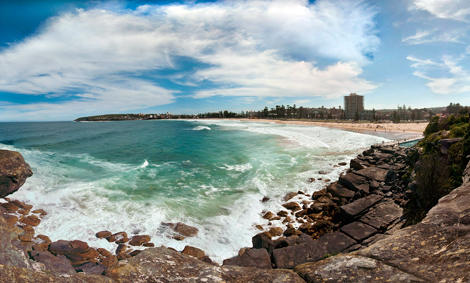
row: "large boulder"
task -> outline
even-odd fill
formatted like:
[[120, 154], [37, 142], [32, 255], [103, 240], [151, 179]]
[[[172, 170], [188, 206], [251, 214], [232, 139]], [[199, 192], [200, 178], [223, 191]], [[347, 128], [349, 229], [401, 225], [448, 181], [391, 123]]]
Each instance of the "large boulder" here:
[[223, 261], [223, 265], [232, 265], [248, 267], [254, 267], [264, 269], [272, 269], [271, 259], [266, 249], [247, 249], [241, 256], [237, 256], [233, 258], [227, 259]]
[[187, 256], [172, 250], [161, 247], [147, 249], [136, 256], [120, 262], [117, 266], [106, 271], [106, 275], [118, 282], [261, 282], [287, 282], [300, 283], [305, 282], [295, 273], [288, 270], [271, 270], [227, 265], [219, 267], [204, 262], [192, 257]]
[[296, 245], [290, 246], [283, 248], [273, 250], [273, 260], [277, 268], [284, 268], [291, 269], [298, 265], [308, 262], [318, 261], [327, 256], [335, 254], [343, 251], [355, 244], [356, 244], [356, 241], [340, 232], [335, 232], [326, 234], [314, 241], [310, 241]]
[[36, 261], [44, 264], [46, 269], [53, 274], [57, 275], [66, 274], [72, 275], [76, 273], [75, 269], [72, 266], [70, 261], [63, 255], [54, 256], [54, 255], [48, 252], [38, 251], [31, 251], [31, 258]]
[[0, 150], [0, 199], [18, 190], [25, 182], [28, 177], [32, 176], [33, 173], [29, 165], [25, 161], [22, 156], [19, 152], [10, 151], [6, 150]]

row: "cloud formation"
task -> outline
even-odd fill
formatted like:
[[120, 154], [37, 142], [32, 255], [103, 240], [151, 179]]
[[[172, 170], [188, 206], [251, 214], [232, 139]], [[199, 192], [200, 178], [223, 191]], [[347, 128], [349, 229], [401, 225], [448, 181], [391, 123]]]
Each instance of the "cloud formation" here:
[[426, 11], [435, 16], [439, 18], [446, 19], [451, 19], [459, 21], [468, 22], [470, 21], [470, 2], [465, 0], [414, 0], [413, 5], [415, 9]]
[[[413, 73], [413, 74], [428, 81], [427, 86], [435, 93], [449, 95], [449, 94], [470, 93], [470, 72], [462, 67], [462, 61], [468, 61], [470, 53], [468, 51], [458, 58], [456, 58], [449, 56], [445, 56], [442, 58], [440, 63], [434, 62], [430, 60], [421, 60], [409, 55], [407, 59], [413, 62], [412, 67], [418, 70]], [[428, 75], [433, 70], [437, 70], [441, 73], [445, 73], [447, 74], [439, 77]]]
[[[166, 87], [161, 77], [151, 73], [158, 71], [171, 71], [172, 81], [185, 86], [198, 86], [194, 98], [217, 96], [288, 97], [292, 96], [335, 98], [350, 92], [365, 92], [376, 88], [374, 84], [360, 77], [363, 65], [368, 63], [370, 55], [376, 51], [380, 43], [375, 30], [374, 17], [377, 12], [359, 0], [355, 1], [339, 0], [335, 1], [319, 0], [312, 4], [305, 0], [241, 1], [226, 1], [186, 5], [143, 5], [134, 10], [115, 8], [84, 10], [63, 14], [51, 19], [33, 36], [0, 52], [0, 91], [14, 93], [44, 96], [44, 102], [39, 104], [2, 106], [10, 112], [26, 111], [37, 116], [47, 114], [59, 116], [68, 109], [81, 113], [128, 111], [172, 103], [177, 99], [179, 89]], [[191, 58], [196, 65], [190, 68], [179, 63], [178, 58]], [[320, 66], [315, 62], [320, 59], [330, 60], [331, 64]], [[48, 98], [64, 97], [60, 103], [48, 102]]]

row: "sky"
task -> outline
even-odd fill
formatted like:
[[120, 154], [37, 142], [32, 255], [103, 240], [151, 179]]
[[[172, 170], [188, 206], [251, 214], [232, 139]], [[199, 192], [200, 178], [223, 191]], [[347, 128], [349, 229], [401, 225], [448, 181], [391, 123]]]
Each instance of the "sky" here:
[[450, 103], [470, 104], [470, 0], [265, 0], [167, 1], [122, 0], [112, 1], [12, 0], [0, 2], [0, 121], [67, 121], [84, 116], [117, 113], [156, 113], [193, 114], [224, 110], [236, 112], [273, 108], [277, 105], [312, 107], [344, 107], [344, 96], [353, 92], [365, 96], [365, 109], [390, 109], [403, 105], [413, 108], [446, 106]]

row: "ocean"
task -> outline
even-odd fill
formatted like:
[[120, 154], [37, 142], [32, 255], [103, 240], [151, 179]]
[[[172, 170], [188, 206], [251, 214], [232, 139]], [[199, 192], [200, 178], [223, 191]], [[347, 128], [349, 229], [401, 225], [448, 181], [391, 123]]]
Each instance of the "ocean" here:
[[[328, 184], [325, 179], [335, 180], [349, 166], [337, 166], [341, 162], [346, 162], [371, 145], [389, 140], [383, 137], [319, 127], [227, 120], [153, 120], [149, 121], [86, 122], [0, 123], [0, 149], [20, 151], [35, 173], [11, 198], [21, 200], [47, 211], [47, 215], [36, 229], [36, 234], [46, 234], [54, 241], [61, 239], [87, 241], [90, 246], [107, 248], [113, 252], [117, 245], [95, 237], [96, 232], [106, 230], [113, 232], [125, 231], [131, 236], [135, 234], [149, 234], [156, 246], [162, 245], [181, 250], [188, 244], [202, 249], [216, 262], [236, 255], [240, 248], [251, 246], [251, 238], [260, 231], [253, 226], [257, 224], [267, 225], [268, 221], [262, 218], [264, 211], [276, 212], [282, 209], [282, 198], [286, 193], [300, 190], [308, 194], [323, 188]], [[199, 235], [179, 241], [172, 238], [164, 222], [181, 222], [199, 228]], [[284, 227], [280, 222], [272, 225]], [[310, 183], [309, 178], [318, 179]], [[269, 201], [261, 202], [267, 196]]]

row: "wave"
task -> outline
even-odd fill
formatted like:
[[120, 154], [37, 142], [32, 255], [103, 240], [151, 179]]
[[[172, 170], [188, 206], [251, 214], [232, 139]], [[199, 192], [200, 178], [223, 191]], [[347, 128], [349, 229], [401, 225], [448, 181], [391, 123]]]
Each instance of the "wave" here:
[[147, 160], [143, 161], [145, 162], [138, 168], [146, 168], [149, 164]]
[[206, 126], [197, 126], [192, 129], [192, 130], [196, 131], [207, 130], [211, 130], [211, 128]]

